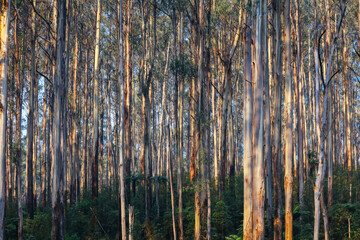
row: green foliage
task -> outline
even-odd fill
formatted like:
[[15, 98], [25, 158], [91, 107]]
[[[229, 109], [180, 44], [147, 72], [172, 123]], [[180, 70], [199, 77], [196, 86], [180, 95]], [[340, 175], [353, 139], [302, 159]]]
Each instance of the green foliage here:
[[318, 153], [316, 151], [312, 150], [311, 152], [311, 149], [308, 153], [308, 158], [310, 174], [312, 176], [315, 171], [315, 170], [318, 165]]
[[232, 224], [231, 219], [229, 214], [229, 210], [224, 201], [220, 200], [221, 201], [216, 202], [214, 210], [212, 217], [212, 223], [214, 227], [214, 236], [213, 238], [217, 240], [225, 239], [225, 236], [228, 231], [229, 233], [229, 228]]
[[[67, 203], [65, 215], [65, 239], [69, 240], [88, 239], [118, 239], [118, 189], [116, 185], [113, 189], [104, 188], [100, 191], [98, 199], [93, 202], [90, 192], [85, 192], [80, 201], [72, 205]], [[155, 202], [155, 187], [153, 194], [153, 206], [151, 210], [150, 223], [145, 223], [145, 189], [142, 183], [143, 177], [142, 173], [127, 177], [130, 187], [130, 192], [127, 200], [134, 207], [135, 215], [133, 234], [133, 239], [145, 239], [150, 235], [157, 240], [163, 240], [172, 239], [173, 235], [170, 188], [168, 180], [165, 176], [159, 176], [159, 217], [157, 214]], [[359, 175], [355, 172], [351, 175], [341, 167], [334, 166], [333, 195], [333, 206], [328, 209], [330, 226], [330, 239], [348, 239], [348, 222], [350, 218], [351, 229], [350, 234], [352, 239], [360, 239], [360, 203], [357, 198], [359, 191]], [[224, 193], [220, 195], [213, 179], [210, 183], [211, 188], [212, 218], [212, 239], [217, 240], [242, 240], [243, 230], [242, 226], [243, 216], [243, 172], [236, 176], [226, 179]], [[297, 190], [297, 181], [294, 181], [293, 207], [294, 239], [306, 240], [313, 238], [313, 218], [314, 210], [313, 201], [314, 197], [312, 177], [304, 183], [304, 206], [300, 209]], [[24, 210], [24, 239], [50, 239], [51, 233], [51, 208], [46, 208], [38, 208], [35, 213], [34, 219], [30, 220]], [[186, 173], [183, 177], [183, 215], [184, 239], [193, 239], [195, 215], [194, 208], [194, 196], [195, 186]], [[7, 239], [17, 239], [17, 226], [18, 222], [16, 202], [12, 199], [6, 203], [5, 233]], [[206, 236], [206, 215], [202, 215], [202, 235]], [[324, 185], [324, 195], [327, 196], [327, 181]], [[174, 191], [176, 201], [178, 198], [178, 193], [175, 186]], [[176, 203], [176, 223], [178, 229], [178, 222], [177, 218], [178, 208]], [[352, 183], [352, 199], [349, 198], [350, 194], [350, 183]], [[178, 177], [174, 176], [174, 187]], [[319, 237], [323, 238], [324, 234], [322, 230]], [[309, 155], [315, 157], [314, 152]], [[267, 232], [264, 239], [268, 239]], [[152, 178], [152, 183], [156, 182]]]
[[231, 235], [227, 237], [224, 238], [227, 240], [243, 240], [243, 238], [244, 237], [235, 235]]
[[5, 218], [5, 236], [9, 239], [16, 239], [17, 237], [17, 232], [18, 218], [14, 217], [7, 217], [9, 218]]
[[24, 218], [24, 224], [23, 228], [24, 234], [25, 239], [51, 239], [51, 209], [47, 208], [42, 212], [37, 211], [35, 215], [34, 214], [34, 219], [25, 218], [25, 215]]
[[[360, 239], [360, 234], [359, 236], [360, 230], [360, 203], [358, 202], [354, 204], [353, 203], [335, 204], [330, 208], [329, 215], [332, 220], [331, 222], [333, 223], [330, 229], [331, 235], [334, 239]], [[348, 233], [349, 223], [350, 225], [350, 234], [351, 238], [348, 238]]]

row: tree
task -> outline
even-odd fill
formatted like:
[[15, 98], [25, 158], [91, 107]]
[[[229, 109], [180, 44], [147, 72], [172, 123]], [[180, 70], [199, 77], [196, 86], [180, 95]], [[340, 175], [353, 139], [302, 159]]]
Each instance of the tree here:
[[301, 68], [302, 56], [301, 39], [300, 16], [299, 1], [295, 0], [295, 30], [297, 34], [296, 36], [297, 40], [296, 59], [296, 71], [294, 75], [294, 90], [296, 97], [296, 107], [297, 125], [298, 147], [298, 175], [299, 197], [299, 202], [301, 207], [303, 207], [303, 194], [304, 196], [303, 182], [304, 150], [303, 152], [304, 147], [303, 134], [303, 115], [301, 102], [302, 98], [302, 83]]
[[326, 207], [323, 200], [323, 194], [322, 187], [326, 168], [325, 153], [325, 132], [327, 128], [327, 104], [329, 93], [329, 84], [332, 78], [330, 75], [331, 71], [333, 57], [335, 49], [335, 45], [337, 40], [340, 29], [345, 13], [345, 1], [342, 1], [341, 7], [341, 11], [335, 34], [334, 34], [330, 48], [328, 61], [326, 64], [326, 73], [324, 81], [325, 93], [323, 102], [322, 121], [320, 127], [320, 117], [319, 88], [320, 84], [319, 69], [320, 68], [318, 50], [319, 45], [315, 47], [314, 55], [315, 59], [316, 81], [316, 127], [317, 139], [319, 147], [319, 151], [318, 155], [319, 161], [316, 177], [314, 192], [314, 203], [315, 207], [314, 218], [314, 240], [319, 240], [320, 216], [320, 203], [322, 208], [325, 225], [325, 235], [328, 235], [328, 230], [326, 224], [327, 222]]
[[281, 43], [281, 11], [280, 0], [274, 0], [272, 3], [273, 8], [274, 36], [273, 35], [274, 46], [273, 50], [274, 62], [273, 76], [274, 82], [274, 104], [273, 102], [274, 110], [273, 135], [272, 146], [273, 169], [274, 181], [274, 205], [275, 209], [274, 226], [274, 239], [277, 240], [282, 238], [282, 192], [280, 183], [281, 183], [282, 168], [281, 161], [281, 108], [282, 96], [281, 91], [282, 87], [282, 76]]
[[64, 178], [63, 172], [64, 162], [63, 155], [64, 157], [64, 146], [60, 143], [61, 136], [60, 136], [63, 129], [65, 120], [63, 117], [65, 98], [64, 100], [65, 90], [64, 88], [66, 79], [65, 66], [65, 58], [63, 57], [65, 52], [65, 37], [66, 7], [66, 0], [57, 0], [58, 14], [57, 37], [56, 72], [56, 77], [54, 80], [54, 121], [52, 133], [53, 137], [53, 158], [52, 197], [52, 239], [57, 240], [63, 240], [65, 236], [64, 231]]
[[252, 66], [251, 38], [252, 32], [250, 27], [252, 24], [252, 19], [250, 7], [251, 7], [251, 2], [252, 1], [248, 0], [246, 4], [246, 11], [245, 15], [247, 28], [245, 30], [245, 34], [244, 38], [245, 40], [244, 69], [245, 67], [244, 74], [245, 79], [244, 84], [244, 90], [245, 94], [244, 101], [244, 160], [244, 211], [243, 229], [244, 227], [243, 235], [244, 239], [252, 239], [253, 226], [252, 205], [252, 178], [253, 164], [252, 166], [253, 152], [252, 144], [253, 138], [253, 131], [252, 127], [253, 117], [253, 94], [252, 71]]
[[93, 136], [92, 155], [91, 160], [92, 168], [91, 166], [92, 178], [92, 199], [96, 199], [98, 195], [98, 169], [99, 147], [99, 80], [100, 76], [99, 71], [99, 56], [100, 34], [101, 0], [97, 0], [96, 21], [96, 36], [95, 40], [94, 73], [94, 117], [93, 132]]
[[5, 152], [6, 145], [5, 141], [6, 137], [7, 108], [7, 72], [8, 40], [9, 27], [10, 11], [10, 1], [2, 1], [1, 5], [0, 18], [1, 25], [0, 30], [1, 38], [0, 47], [0, 53], [2, 57], [0, 64], [0, 87], [1, 85], [0, 94], [0, 150], [1, 148], [0, 155], [0, 240], [4, 240], [4, 232], [5, 210], [5, 160]]
[[[124, 68], [125, 81], [124, 88], [124, 96], [125, 100], [124, 105], [124, 143], [125, 151], [124, 149], [125, 171], [125, 176], [131, 176], [131, 169], [130, 169], [132, 158], [132, 137], [131, 133], [132, 119], [132, 101], [133, 97], [132, 92], [132, 46], [131, 37], [133, 17], [133, 6], [134, 0], [128, 0], [125, 2], [124, 27], [124, 53], [125, 57]], [[130, 189], [128, 184], [126, 190], [126, 195], [130, 197]]]
[[15, 134], [16, 142], [16, 147], [15, 151], [16, 159], [16, 179], [17, 197], [17, 201], [18, 219], [19, 217], [18, 226], [18, 239], [21, 240], [23, 239], [23, 220], [22, 203], [21, 198], [22, 194], [21, 185], [21, 175], [22, 171], [21, 166], [21, 128], [22, 100], [22, 93], [23, 87], [22, 82], [20, 78], [20, 62], [18, 36], [17, 31], [18, 33], [18, 16], [16, 13], [15, 17], [14, 30], [15, 54], [15, 62], [16, 92], [16, 136]]
[[264, 126], [263, 93], [263, 71], [264, 73], [263, 64], [263, 49], [264, 41], [268, 41], [263, 33], [264, 29], [263, 13], [264, 1], [262, 0], [256, 3], [255, 42], [255, 57], [254, 55], [255, 62], [253, 82], [254, 86], [253, 119], [253, 151], [254, 156], [253, 160], [252, 185], [252, 198], [253, 202], [252, 207], [253, 230], [252, 237], [254, 239], [264, 239], [265, 235], [264, 203], [265, 198], [264, 169], [265, 170], [263, 144], [264, 146]]
[[293, 188], [292, 186], [293, 182], [292, 163], [292, 110], [291, 112], [292, 106], [292, 88], [291, 65], [291, 36], [290, 7], [290, 0], [285, 0], [284, 23], [285, 21], [284, 27], [285, 39], [284, 37], [285, 59], [284, 58], [285, 66], [285, 95], [284, 104], [286, 124], [285, 131], [285, 174], [284, 178], [285, 192], [285, 239], [293, 239], [293, 225], [292, 202], [292, 192]]
[[123, 240], [126, 240], [127, 236], [126, 235], [126, 220], [125, 199], [125, 195], [124, 172], [124, 139], [123, 135], [124, 129], [124, 86], [123, 63], [123, 20], [122, 1], [119, 1], [118, 6], [119, 31], [119, 53], [120, 57], [119, 66], [119, 88], [120, 92], [119, 97], [120, 95], [119, 104], [120, 121], [119, 142], [119, 168], [120, 166], [119, 173], [120, 180], [119, 191], [119, 195], [120, 203], [119, 214], [121, 218], [119, 229], [121, 229], [121, 235]]
[[33, 175], [34, 168], [33, 170], [34, 144], [34, 125], [34, 119], [35, 117], [34, 112], [35, 108], [34, 103], [35, 103], [34, 98], [34, 91], [36, 87], [35, 84], [35, 72], [36, 64], [35, 53], [36, 35], [35, 31], [36, 23], [35, 14], [36, 0], [33, 0], [32, 5], [31, 28], [31, 71], [29, 91], [29, 96], [30, 94], [29, 101], [28, 117], [27, 138], [27, 163], [26, 167], [27, 177], [27, 211], [28, 209], [30, 219], [33, 219], [34, 215], [34, 181]]

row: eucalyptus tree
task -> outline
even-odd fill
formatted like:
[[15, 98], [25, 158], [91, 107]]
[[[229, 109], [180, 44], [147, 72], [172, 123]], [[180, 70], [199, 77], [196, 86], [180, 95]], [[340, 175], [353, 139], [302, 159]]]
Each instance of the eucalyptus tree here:
[[5, 156], [6, 148], [6, 141], [5, 143], [6, 135], [7, 113], [7, 72], [8, 38], [9, 31], [10, 9], [10, 1], [6, 2], [4, 1], [1, 6], [0, 19], [1, 24], [0, 31], [0, 37], [1, 41], [0, 46], [0, 53], [2, 57], [0, 64], [0, 240], [4, 239], [5, 210], [5, 176], [6, 160]]

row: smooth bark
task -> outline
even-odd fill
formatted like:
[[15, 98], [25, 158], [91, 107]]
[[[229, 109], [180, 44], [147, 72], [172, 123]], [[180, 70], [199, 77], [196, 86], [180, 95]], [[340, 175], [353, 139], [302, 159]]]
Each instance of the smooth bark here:
[[93, 133], [92, 154], [91, 158], [92, 186], [92, 199], [96, 199], [98, 195], [98, 169], [99, 147], [99, 77], [100, 79], [99, 70], [99, 56], [100, 32], [101, 10], [101, 0], [97, 0], [96, 23], [95, 51], [94, 62], [94, 103], [93, 107], [94, 109], [94, 113]]
[[5, 141], [6, 137], [7, 113], [7, 72], [8, 42], [9, 24], [10, 14], [10, 1], [3, 1], [2, 4], [0, 14], [0, 20], [1, 24], [0, 29], [0, 57], [1, 55], [0, 64], [0, 240], [4, 240], [5, 208], [5, 178], [6, 160], [5, 155], [6, 149], [6, 145]]

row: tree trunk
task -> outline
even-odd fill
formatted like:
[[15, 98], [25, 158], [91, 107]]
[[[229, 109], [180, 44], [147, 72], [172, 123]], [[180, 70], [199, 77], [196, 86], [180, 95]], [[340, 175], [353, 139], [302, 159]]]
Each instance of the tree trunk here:
[[254, 83], [254, 100], [253, 107], [254, 111], [253, 122], [253, 149], [254, 159], [253, 163], [252, 198], [253, 202], [252, 206], [253, 222], [253, 239], [264, 239], [265, 228], [264, 215], [265, 186], [264, 171], [265, 167], [264, 160], [264, 153], [263, 149], [264, 141], [264, 126], [263, 93], [263, 47], [264, 43], [263, 26], [263, 9], [264, 1], [262, 0], [257, 3], [256, 10], [256, 17], [255, 48], [255, 69], [253, 81]]
[[[132, 150], [132, 136], [131, 132], [132, 120], [132, 62], [132, 45], [131, 40], [132, 24], [133, 4], [134, 0], [127, 0], [125, 7], [126, 9], [124, 19], [125, 19], [124, 36], [124, 56], [125, 54], [124, 71], [125, 80], [124, 87], [124, 150], [125, 172], [125, 177], [130, 176], [131, 174]], [[126, 185], [126, 196], [130, 197], [130, 185]]]
[[292, 172], [293, 168], [292, 163], [292, 113], [292, 89], [291, 66], [291, 36], [290, 7], [290, 0], [285, 0], [285, 9], [284, 13], [285, 27], [284, 32], [285, 36], [284, 40], [285, 56], [284, 62], [286, 63], [285, 68], [285, 95], [284, 104], [286, 124], [285, 131], [285, 175], [284, 179], [285, 191], [285, 239], [293, 239], [293, 224], [292, 203], [293, 177]]
[[[245, 95], [244, 99], [244, 156], [243, 160], [244, 172], [244, 202], [243, 235], [244, 239], [248, 240], [252, 239], [253, 226], [252, 209], [252, 178], [253, 164], [252, 166], [253, 150], [252, 146], [253, 132], [252, 124], [253, 120], [253, 94], [252, 71], [252, 65], [251, 38], [252, 32], [250, 27], [247, 27], [245, 31], [244, 42], [245, 47], [244, 49], [245, 53], [244, 58], [245, 71], [244, 91]], [[251, 1], [249, 0], [246, 4], [246, 13], [245, 17], [247, 26], [252, 26], [252, 18], [250, 9], [251, 7]]]
[[73, 72], [73, 83], [72, 90], [71, 117], [72, 124], [71, 133], [71, 154], [72, 152], [71, 161], [72, 159], [71, 166], [71, 172], [70, 195], [70, 203], [74, 203], [76, 200], [76, 178], [77, 174], [76, 167], [78, 161], [77, 156], [77, 150], [78, 152], [77, 144], [78, 146], [77, 139], [77, 108], [76, 104], [77, 94], [77, 73], [78, 61], [77, 57], [78, 53], [78, 48], [77, 25], [77, 19], [76, 14], [74, 14], [75, 40], [74, 38], [75, 44], [73, 55], [74, 55]]
[[23, 224], [22, 201], [21, 178], [22, 171], [21, 168], [21, 125], [22, 103], [22, 94], [23, 86], [22, 82], [20, 78], [20, 61], [18, 39], [17, 31], [18, 27], [18, 15], [15, 16], [14, 31], [15, 58], [15, 67], [16, 89], [16, 132], [15, 136], [16, 146], [15, 152], [16, 164], [16, 177], [17, 199], [17, 212], [19, 220], [18, 221], [18, 239], [21, 240], [23, 239]]
[[331, 207], [332, 203], [333, 189], [333, 137], [333, 129], [335, 121], [333, 119], [333, 111], [332, 90], [332, 83], [329, 87], [331, 88], [329, 91], [329, 107], [328, 114], [329, 122], [327, 140], [327, 148], [328, 168], [328, 184], [327, 199], [327, 203], [328, 207]]
[[299, 0], [295, 0], [295, 29], [297, 41], [296, 69], [296, 72], [294, 78], [294, 82], [295, 86], [294, 87], [296, 98], [296, 105], [297, 125], [298, 147], [298, 180], [299, 198], [300, 208], [302, 209], [304, 204], [303, 199], [304, 192], [303, 181], [303, 176], [304, 157], [303, 152], [304, 154], [303, 147], [304, 149], [303, 142], [304, 144], [303, 137], [303, 115], [302, 111], [303, 109], [301, 104], [302, 90], [301, 62], [302, 62], [301, 36], [300, 21], [300, 17]]
[[227, 62], [223, 63], [224, 69], [224, 84], [223, 91], [222, 108], [221, 121], [221, 125], [220, 132], [221, 130], [220, 145], [221, 152], [220, 159], [220, 177], [219, 175], [220, 183], [220, 193], [223, 193], [225, 189], [226, 162], [227, 158], [227, 144], [226, 144], [228, 140], [227, 137], [227, 126], [228, 120], [227, 122], [229, 104], [231, 92], [232, 83], [231, 82], [231, 63], [230, 56], [226, 56]]
[[[145, 1], [143, 1], [140, 6], [142, 15], [141, 29], [142, 37], [142, 41], [143, 55], [141, 67], [141, 87], [140, 85], [142, 102], [141, 117], [142, 128], [141, 147], [140, 161], [141, 163], [142, 172], [145, 176], [145, 217], [148, 225], [150, 222], [150, 214], [152, 202], [151, 180], [152, 172], [151, 144], [151, 128], [150, 130], [151, 122], [151, 85], [156, 47], [156, 4], [154, 1], [153, 11], [153, 15], [148, 18], [145, 18], [145, 15], [149, 14]], [[153, 30], [153, 35], [149, 30], [147, 29]]]
[[[315, 68], [315, 125], [316, 129], [317, 147], [317, 151], [319, 155], [320, 143], [320, 119], [319, 121], [320, 115], [320, 84], [319, 67], [320, 67], [318, 51], [318, 47], [316, 46], [314, 50]], [[318, 240], [319, 239], [320, 217], [320, 195], [321, 179], [324, 166], [324, 162], [320, 162], [319, 158], [319, 163], [316, 184], [314, 190], [315, 196], [314, 194], [315, 201], [314, 224], [314, 240]]]
[[272, 61], [269, 61], [268, 40], [268, 16], [267, 1], [263, 1], [263, 9], [264, 13], [263, 18], [263, 54], [263, 72], [264, 76], [263, 78], [265, 94], [264, 124], [265, 136], [264, 134], [265, 146], [264, 151], [266, 167], [266, 208], [267, 216], [268, 225], [267, 223], [268, 235], [271, 239], [273, 236], [273, 224], [272, 191], [272, 169], [271, 146], [271, 134], [272, 130], [271, 126], [270, 99], [270, 88], [269, 67], [269, 63]]
[[84, 93], [83, 120], [85, 124], [83, 126], [83, 151], [82, 155], [83, 161], [83, 167], [82, 182], [83, 194], [87, 191], [88, 177], [88, 118], [89, 120], [87, 107], [88, 105], [88, 61], [89, 49], [87, 49], [85, 53], [85, 68], [84, 89], [85, 87]]
[[[315, 45], [314, 58], [315, 56], [316, 88], [316, 132], [318, 144], [319, 154], [318, 152], [319, 163], [317, 172], [315, 185], [314, 192], [314, 203], [315, 207], [314, 216], [314, 240], [319, 240], [320, 216], [320, 201], [324, 202], [323, 197], [323, 190], [322, 192], [324, 176], [326, 171], [325, 150], [325, 132], [327, 129], [327, 104], [329, 92], [330, 75], [332, 63], [332, 59], [335, 49], [335, 44], [338, 36], [345, 11], [345, 2], [342, 2], [341, 7], [341, 12], [339, 20], [336, 31], [333, 38], [331, 46], [329, 52], [329, 56], [328, 61], [326, 64], [325, 91], [324, 99], [323, 101], [322, 122], [320, 127], [320, 100], [319, 102], [320, 88], [319, 69], [320, 67], [318, 51], [319, 46]], [[326, 228], [327, 218], [326, 207], [323, 203], [322, 210], [325, 226], [325, 235], [328, 235], [328, 228]]]
[[170, 44], [168, 44], [166, 58], [166, 62], [164, 72], [164, 77], [162, 87], [162, 100], [161, 105], [162, 107], [160, 121], [159, 133], [159, 137], [158, 156], [157, 154], [158, 159], [158, 163], [157, 165], [158, 171], [155, 172], [156, 176], [155, 182], [156, 186], [155, 185], [156, 195], [156, 200], [157, 212], [158, 216], [160, 215], [159, 202], [159, 183], [158, 178], [157, 176], [158, 172], [162, 173], [160, 170], [160, 164], [165, 157], [163, 153], [164, 151], [164, 145], [165, 139], [164, 128], [166, 112], [167, 100], [166, 94], [167, 92], [167, 83], [168, 85], [166, 78], [168, 70], [169, 54], [170, 48]]
[[[119, 192], [120, 203], [119, 214], [121, 218], [119, 229], [121, 229], [122, 240], [126, 240], [127, 236], [126, 231], [126, 225], [125, 192], [124, 169], [124, 139], [123, 135], [124, 131], [124, 101], [125, 103], [124, 95], [125, 97], [124, 88], [123, 61], [123, 25], [122, 21], [123, 17], [122, 5], [122, 1], [119, 1], [118, 6], [119, 31], [119, 54], [120, 58], [119, 65], [119, 89], [120, 93], [119, 106], [120, 121], [119, 138], [119, 175], [120, 179]], [[131, 212], [129, 212], [129, 227], [131, 223]], [[129, 240], [131, 235], [129, 232]]]
[[53, 165], [52, 192], [52, 239], [57, 240], [63, 240], [65, 236], [64, 235], [64, 177], [63, 173], [64, 159], [63, 160], [64, 153], [64, 149], [60, 142], [61, 134], [65, 120], [62, 111], [66, 110], [61, 105], [66, 100], [61, 98], [64, 97], [66, 76], [65, 71], [65, 61], [64, 57], [65, 51], [65, 32], [66, 10], [66, 0], [58, 0], [58, 7], [59, 19], [57, 29], [57, 38], [56, 71], [56, 79], [54, 79], [54, 97], [55, 101], [54, 106], [53, 141]]
[[[47, 103], [46, 105], [47, 100], [44, 100], [43, 109], [43, 151], [41, 169], [41, 174], [42, 178], [41, 183], [41, 206], [44, 208], [46, 205], [46, 161], [47, 138], [47, 130], [48, 132], [47, 123], [48, 118], [47, 109]], [[46, 97], [47, 93], [47, 87], [45, 82], [44, 84], [44, 94]], [[47, 67], [48, 65], [46, 62], [45, 66]]]
[[[170, 152], [172, 151], [168, 151], [168, 158], [167, 156], [168, 162], [168, 169], [170, 189], [171, 197], [172, 215], [173, 236], [173, 239], [176, 240], [177, 238], [176, 229], [175, 210], [175, 201], [173, 185], [173, 175], [172, 177], [173, 169], [173, 165], [171, 156]], [[167, 127], [168, 141], [167, 148], [169, 149], [171, 148], [170, 144], [171, 138], [170, 133], [170, 129], [168, 125]]]
[[[179, 228], [179, 239], [182, 240], [184, 239], [183, 224], [183, 214], [182, 191], [182, 185], [183, 159], [183, 116], [184, 108], [183, 103], [184, 85], [184, 81], [183, 76], [179, 76], [179, 88], [178, 95], [179, 93], [178, 102], [178, 112], [179, 110], [178, 119], [179, 132], [178, 151], [179, 155], [178, 162], [178, 171], [177, 175], [178, 191], [178, 206], [179, 210], [178, 214]], [[178, 29], [178, 34], [179, 38], [178, 39], [179, 53], [182, 58], [184, 53], [183, 46], [183, 23], [184, 19], [183, 12], [180, 12], [180, 15]]]
[[351, 174], [352, 168], [352, 162], [351, 155], [352, 157], [351, 148], [351, 132], [350, 127], [351, 129], [350, 114], [349, 99], [349, 95], [351, 91], [350, 84], [350, 80], [348, 74], [348, 54], [347, 43], [345, 33], [346, 35], [346, 31], [343, 31], [344, 36], [343, 57], [343, 63], [344, 69], [343, 67], [344, 87], [344, 101], [343, 99], [344, 107], [344, 139], [345, 153], [348, 173]]
[[96, 23], [96, 34], [95, 45], [94, 68], [94, 113], [93, 134], [92, 157], [91, 162], [92, 166], [91, 170], [92, 174], [92, 199], [96, 199], [98, 195], [98, 168], [99, 146], [99, 80], [100, 76], [99, 71], [99, 56], [100, 32], [101, 4], [101, 0], [97, 0]]
[[134, 216], [134, 206], [129, 205], [128, 210], [129, 208], [129, 240], [133, 240], [133, 232], [134, 218], [135, 214]]
[[281, 118], [282, 86], [282, 70], [281, 47], [281, 11], [280, 0], [274, 0], [272, 4], [274, 12], [273, 16], [274, 28], [274, 42], [273, 47], [274, 64], [273, 77], [275, 85], [274, 88], [275, 91], [274, 96], [274, 124], [273, 128], [274, 133], [272, 147], [272, 155], [273, 161], [272, 165], [274, 178], [274, 205], [275, 209], [274, 224], [274, 239], [278, 240], [282, 238], [282, 199], [281, 180], [282, 176], [281, 153]]
[[[35, 60], [35, 45], [36, 39], [35, 34], [35, 11], [36, 10], [32, 9], [31, 26], [31, 70], [29, 92], [28, 115], [27, 138], [27, 166], [26, 164], [27, 170], [27, 196], [26, 200], [27, 204], [27, 209], [29, 214], [29, 218], [33, 220], [34, 214], [34, 189], [33, 172], [33, 168], [34, 134], [34, 99], [35, 77], [35, 71], [36, 65]], [[34, 9], [36, 5], [36, 0], [32, 2]]]
[[10, 8], [10, 2], [3, 1], [2, 10], [0, 14], [0, 22], [2, 23], [0, 29], [1, 38], [0, 53], [2, 57], [0, 64], [0, 84], [1, 88], [0, 93], [0, 240], [4, 240], [5, 210], [5, 175], [6, 163], [5, 153], [6, 145], [5, 141], [6, 137], [7, 105], [7, 70], [8, 62], [7, 64], [8, 48], [8, 36], [9, 30]]
[[[204, 99], [202, 94], [204, 81], [204, 46], [205, 32], [204, 23], [205, 17], [204, 4], [204, 0], [199, 0], [201, 1], [196, 2], [196, 11], [197, 21], [195, 24], [196, 43], [195, 44], [195, 59], [197, 66], [197, 77], [196, 82], [197, 83], [193, 82], [193, 90], [195, 90], [195, 97], [194, 97], [196, 113], [196, 131], [195, 150], [196, 148], [195, 157], [194, 177], [195, 179], [195, 219], [194, 236], [194, 240], [200, 240], [201, 236], [201, 211], [205, 198], [205, 192], [203, 186], [202, 188], [203, 181], [205, 154], [204, 155], [205, 148], [203, 140], [203, 133], [202, 131], [204, 127], [203, 123], [205, 122], [204, 117]], [[196, 84], [196, 90], [194, 89]]]

